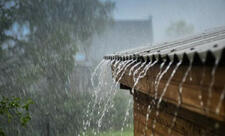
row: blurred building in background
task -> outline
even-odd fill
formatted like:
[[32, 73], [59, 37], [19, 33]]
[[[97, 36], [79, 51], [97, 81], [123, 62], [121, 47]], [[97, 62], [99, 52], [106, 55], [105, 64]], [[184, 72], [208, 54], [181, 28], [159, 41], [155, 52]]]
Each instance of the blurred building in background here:
[[103, 33], [94, 36], [90, 47], [87, 55], [91, 62], [92, 61], [98, 61], [102, 59], [104, 55], [112, 53], [119, 51], [138, 47], [143, 46], [150, 46], [153, 42], [153, 30], [152, 23], [152, 19], [151, 15], [148, 19], [142, 20], [115, 20], [113, 24], [108, 27]]

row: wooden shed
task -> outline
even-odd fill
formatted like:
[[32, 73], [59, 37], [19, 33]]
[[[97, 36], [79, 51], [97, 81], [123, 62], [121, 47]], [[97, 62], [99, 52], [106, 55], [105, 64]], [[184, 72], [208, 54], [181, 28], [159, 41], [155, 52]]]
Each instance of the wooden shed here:
[[[113, 77], [119, 82], [122, 89], [129, 89], [133, 97], [134, 103], [133, 107], [134, 117], [134, 136], [148, 136], [152, 135], [157, 136], [165, 136], [169, 135], [176, 136], [208, 136], [212, 135], [225, 136], [225, 70], [225, 28], [217, 28], [217, 29], [172, 42], [168, 42], [153, 46], [134, 49], [105, 56], [104, 59], [111, 60]], [[115, 73], [117, 73], [118, 77], [115, 77]]]

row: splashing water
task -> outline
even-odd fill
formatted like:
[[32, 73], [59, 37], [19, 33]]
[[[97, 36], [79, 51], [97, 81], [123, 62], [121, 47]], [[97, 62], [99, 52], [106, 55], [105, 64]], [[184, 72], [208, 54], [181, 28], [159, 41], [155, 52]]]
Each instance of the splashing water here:
[[120, 60], [114, 60], [116, 61], [113, 66], [113, 67], [117, 67], [118, 65], [116, 64], [118, 64], [122, 61]]
[[115, 75], [119, 75], [130, 62], [132, 62], [132, 60], [127, 60], [129, 61], [126, 61], [123, 63], [121, 68], [119, 68], [121, 69], [117, 71], [119, 72]]
[[155, 99], [157, 99], [158, 91], [159, 84], [161, 80], [164, 75], [165, 74], [166, 74], [173, 62], [174, 61], [170, 61], [170, 62], [166, 68], [160, 75], [157, 82], [155, 89]]
[[113, 70], [116, 71], [112, 73], [114, 73], [114, 79], [113, 81], [117, 83], [113, 84], [112, 85], [109, 92], [110, 92], [109, 98], [107, 100], [105, 106], [104, 104], [104, 108], [100, 118], [98, 122], [98, 128], [100, 128], [102, 123], [102, 120], [105, 115], [106, 112], [110, 106], [108, 106], [110, 101], [115, 95], [117, 91], [116, 90], [116, 86], [118, 85], [119, 81], [118, 79], [116, 82], [116, 79], [119, 74], [121, 70], [122, 69], [124, 68], [123, 65], [128, 63], [124, 62], [121, 63], [123, 64], [118, 63], [122, 61], [117, 61], [115, 66], [116, 66], [118, 67]]
[[219, 101], [216, 108], [216, 114], [219, 115], [221, 106], [225, 96], [225, 85], [224, 88], [222, 92], [221, 93]]
[[131, 93], [134, 93], [134, 89], [138, 83], [138, 82], [140, 78], [140, 74], [144, 71], [146, 70], [144, 69], [142, 70], [137, 77], [138, 78], [135, 78], [136, 72], [137, 74], [139, 70], [144, 67], [144, 64], [145, 66], [147, 62], [143, 63], [138, 69], [137, 68], [133, 74], [134, 85], [133, 86], [131, 90]]
[[[108, 96], [112, 95], [110, 94], [112, 90], [114, 84], [113, 83], [110, 90], [111, 91], [105, 91], [100, 89], [102, 89], [102, 85], [101, 84], [105, 83], [105, 86], [107, 82], [105, 82], [105, 78], [99, 78], [101, 79], [97, 87], [95, 88], [94, 89], [94, 90], [98, 90], [98, 94], [96, 95], [93, 107], [91, 108], [92, 110], [90, 114], [89, 113], [89, 117], [93, 117], [92, 116], [94, 113], [94, 109], [96, 109], [96, 104], [97, 105], [101, 106], [99, 105], [102, 105], [99, 103], [102, 103], [105, 97], [101, 95], [103, 94], [100, 93], [104, 93], [106, 92], [106, 96], [110, 95]], [[99, 77], [103, 77], [101, 76], [102, 72], [104, 74], [108, 71], [103, 70], [102, 69]], [[97, 132], [94, 132], [94, 130], [91, 131], [96, 135], [98, 133], [99, 133], [98, 129]], [[86, 126], [89, 127], [90, 125], [90, 120], [92, 119], [90, 119]], [[119, 69], [119, 65], [120, 66], [118, 62], [117, 63], [115, 66], [117, 66], [117, 69]], [[100, 114], [100, 110], [98, 110], [97, 114], [99, 115]], [[111, 61], [111, 64], [115, 62]], [[100, 107], [97, 108], [98, 109], [100, 109]], [[104, 112], [107, 111], [106, 109]], [[109, 99], [111, 100], [110, 97]], [[107, 64], [109, 64], [108, 62]], [[114, 79], [113, 82], [114, 83]]]
[[[134, 92], [134, 89], [140, 78], [141, 73], [144, 73], [145, 72], [148, 65], [146, 65], [147, 61], [145, 61], [145, 62], [140, 65], [142, 66], [140, 66], [134, 71], [133, 75], [133, 79], [135, 83], [134, 84], [132, 88], [131, 92]], [[129, 115], [129, 110], [132, 100], [130, 97], [129, 101], [125, 116], [121, 130], [121, 136], [124, 129], [125, 123], [127, 119], [127, 118]], [[129, 74], [130, 76], [131, 74], [135, 67], [136, 67], [142, 62], [140, 62], [138, 63], [131, 68]], [[135, 76], [139, 71], [139, 70], [143, 68], [145, 65], [145, 68], [141, 71], [137, 77], [136, 79]]]
[[[135, 76], [141, 68], [142, 68], [146, 65], [147, 61], [145, 61], [145, 62], [141, 64], [141, 66], [136, 69], [133, 74], [133, 81], [135, 82], [139, 76], [140, 75], [140, 73], [136, 79]], [[141, 70], [144, 71], [144, 70], [145, 69]]]
[[[144, 77], [146, 76], [144, 75], [146, 75], [148, 70], [155, 65], [158, 61], [155, 61], [153, 64], [152, 62], [151, 60], [139, 74], [138, 77], [135, 82], [133, 87], [132, 88], [133, 91], [131, 92], [134, 92], [134, 89], [136, 85], [137, 85], [139, 80]], [[142, 66], [140, 66], [141, 68], [148, 62], [145, 62], [145, 64], [144, 62]], [[148, 115], [151, 113], [147, 114], [147, 118], [146, 116], [147, 119], [145, 120], [148, 120]], [[146, 122], [146, 126], [147, 128], [147, 124]]]
[[[97, 73], [97, 70], [100, 68], [100, 73], [98, 77], [98, 83], [97, 87], [94, 87], [94, 92], [92, 96], [93, 99], [94, 97], [94, 105], [91, 109], [91, 111], [89, 110], [90, 108], [91, 102], [88, 103], [88, 107], [86, 113], [86, 118], [88, 118], [93, 114], [93, 110], [95, 106], [97, 103], [97, 99], [98, 93], [99, 93], [102, 86], [103, 86], [105, 73], [107, 69], [107, 66], [110, 61], [101, 61], [95, 69], [92, 75], [92, 80], [93, 84], [91, 85], [94, 85], [94, 77]], [[83, 125], [84, 131], [86, 131], [88, 126], [90, 126], [90, 122], [91, 120], [89, 119], [85, 121], [84, 120]], [[85, 135], [85, 132], [83, 132], [83, 135]], [[101, 66], [101, 68], [99, 67]]]
[[[147, 61], [141, 62], [136, 61], [138, 60], [125, 60], [127, 61], [118, 60], [106, 61], [102, 60], [97, 66], [92, 74], [91, 80], [92, 86], [96, 86], [94, 89], [94, 97], [95, 99], [93, 104], [95, 108], [95, 106], [100, 104], [103, 100], [103, 99], [107, 99], [106, 103], [104, 103], [103, 112], [98, 111], [98, 114], [101, 115], [97, 123], [99, 129], [93, 133], [96, 135], [100, 132], [99, 130], [102, 126], [102, 122], [103, 118], [110, 108], [115, 107], [111, 101], [117, 92], [116, 89], [117, 86], [129, 67], [128, 75], [133, 77], [134, 84], [130, 92], [134, 92], [134, 89], [138, 83], [140, 79], [146, 76], [148, 70], [156, 64], [157, 64], [158, 60], [153, 62], [151, 60], [148, 64]], [[158, 100], [158, 93], [159, 85], [164, 76], [168, 71], [173, 63], [171, 60], [168, 65], [164, 68], [166, 61], [163, 61], [160, 65], [159, 71], [156, 76], [154, 83], [154, 99], [152, 99], [152, 103], [148, 105], [146, 114], [145, 123], [144, 135], [146, 135], [146, 131], [148, 130], [148, 123], [153, 106], [151, 105], [157, 102], [156, 107], [156, 116], [153, 121], [152, 130], [154, 136], [154, 130], [156, 126], [156, 119], [159, 115], [160, 105], [165, 94], [168, 88], [170, 83], [176, 72], [182, 63], [181, 59], [176, 65], [173, 70], [163, 89], [161, 94]], [[176, 111], [174, 112], [174, 116], [168, 129], [168, 132], [170, 135], [177, 119], [179, 109], [182, 103], [182, 99], [183, 85], [187, 79], [188, 75], [189, 75], [192, 68], [193, 57], [189, 60], [189, 65], [186, 70], [179, 85], [178, 92], [178, 102]], [[113, 83], [108, 94], [106, 98], [103, 97], [97, 98], [101, 92], [99, 89], [103, 86], [104, 82], [104, 74], [106, 71], [102, 67], [110, 62], [113, 67]], [[212, 96], [212, 90], [215, 80], [215, 75], [217, 67], [219, 63], [219, 59], [216, 59], [215, 64], [211, 72], [212, 79], [210, 83], [208, 93], [209, 91], [208, 97], [207, 106], [210, 107], [210, 99]], [[221, 93], [220, 98], [216, 107], [216, 114], [220, 114], [220, 109], [225, 96], [225, 86]], [[121, 132], [122, 136], [129, 112], [130, 106], [132, 102], [132, 99], [129, 100], [125, 116], [122, 125]], [[202, 98], [202, 92], [199, 93], [198, 98], [202, 107], [204, 104]], [[90, 120], [83, 122], [85, 131], [90, 125]], [[202, 85], [204, 81], [205, 74], [205, 70], [203, 70], [200, 85]], [[93, 113], [94, 109], [87, 111], [87, 117], [90, 117]], [[96, 83], [95, 79], [98, 72], [100, 75]], [[88, 107], [91, 107], [91, 104], [89, 102]]]
[[218, 66], [220, 59], [220, 57], [216, 57], [215, 63], [211, 72], [211, 80], [208, 91], [208, 95], [207, 106], [206, 111], [208, 114], [210, 106], [211, 105], [212, 91], [215, 80], [215, 76], [216, 70]]
[[158, 61], [157, 59], [156, 61], [152, 62], [154, 63], [150, 62], [149, 63], [146, 67], [145, 71], [141, 72], [140, 75], [139, 79], [140, 79], [146, 76], [148, 70], [155, 65]]
[[173, 117], [171, 125], [169, 129], [168, 128], [168, 133], [171, 134], [171, 131], [175, 125], [176, 120], [178, 115], [178, 111], [182, 103], [182, 97], [183, 85], [186, 80], [188, 75], [192, 68], [193, 59], [193, 55], [190, 59], [188, 68], [187, 69], [184, 75], [180, 84], [179, 83], [178, 96], [178, 103], [177, 108], [174, 114], [174, 117]]
[[[133, 77], [134, 75], [134, 81], [135, 81], [133, 86], [132, 89], [131, 93], [132, 92], [133, 94], [135, 86], [137, 85], [140, 79], [144, 77], [147, 73], [148, 70], [158, 62], [159, 61], [156, 61], [153, 63], [150, 61], [146, 66], [147, 61], [141, 65], [137, 70], [136, 68], [136, 72], [135, 70]], [[138, 72], [142, 67], [143, 69], [144, 64], [145, 66], [146, 64], [145, 68], [140, 72], [137, 78], [135, 78], [135, 73], [139, 73]], [[149, 116], [149, 114], [148, 114], [145, 116]], [[147, 128], [147, 124], [146, 122], [146, 126]], [[148, 120], [148, 117], [147, 118], [146, 120]]]
[[145, 118], [145, 123], [144, 136], [146, 136], [146, 130], [147, 132], [148, 128], [147, 124], [148, 126], [149, 116], [151, 112], [151, 104], [149, 104], [147, 108], [146, 119]]
[[130, 77], [133, 71], [137, 66], [141, 64], [141, 62], [138, 62], [138, 63], [131, 67], [130, 72], [129, 70], [129, 75]]
[[113, 60], [111, 63], [111, 67], [112, 65], [114, 69], [112, 73], [112, 77], [114, 77], [116, 74], [118, 70], [119, 66], [119, 64], [120, 60]]
[[[147, 72], [148, 70], [148, 69], [152, 63], [152, 61], [150, 61], [139, 74], [138, 78], [139, 76], [139, 78], [143, 78]], [[144, 76], [143, 77], [143, 75], [144, 75]]]
[[[137, 78], [135, 78], [135, 76], [141, 68], [142, 68], [146, 65], [147, 61], [143, 63], [142, 62], [141, 66], [140, 66], [134, 71], [133, 75], [133, 79], [136, 84], [134, 84], [131, 90], [132, 94], [134, 91], [135, 85], [136, 85], [139, 78], [141, 71], [139, 74]], [[127, 118], [129, 115], [129, 111], [132, 100], [130, 97], [129, 101], [125, 116], [121, 130], [121, 136], [122, 136], [122, 133], [124, 129], [125, 123], [127, 119]], [[129, 73], [130, 74], [133, 70], [134, 68], [138, 66], [141, 62], [138, 63], [132, 67]], [[141, 70], [143, 71], [146, 69]]]
[[124, 129], [125, 123], [127, 119], [127, 118], [129, 115], [129, 110], [131, 105], [132, 99], [133, 98], [130, 98], [128, 104], [127, 108], [123, 122], [123, 123], [120, 134], [122, 136], [123, 131]]
[[[154, 60], [153, 64], [151, 60], [146, 66], [142, 72], [140, 72], [139, 77], [136, 82], [137, 85], [138, 81], [138, 80], [144, 77], [146, 76], [144, 75], [146, 75], [148, 70], [155, 65], [158, 61], [159, 60], [155, 61]], [[149, 105], [147, 109], [146, 118], [145, 125], [144, 136], [145, 136], [145, 135], [147, 128], [147, 123], [149, 119], [149, 116], [151, 112], [151, 105]], [[154, 99], [152, 102], [154, 103]]]
[[[104, 76], [106, 75], [104, 75], [107, 69], [107, 64], [108, 66], [109, 61], [104, 61], [102, 64], [100, 71], [99, 77], [98, 77], [97, 81], [99, 81], [97, 86], [95, 86], [97, 87], [93, 86], [94, 88], [94, 96], [91, 96], [95, 98], [94, 105], [94, 107], [97, 102], [97, 100], [98, 94], [100, 90], [103, 85], [104, 81]], [[95, 74], [97, 71], [98, 70], [95, 70]], [[93, 77], [92, 80], [94, 79]], [[100, 63], [101, 65], [101, 62]]]
[[[155, 99], [157, 99], [157, 94], [158, 96], [157, 91], [158, 93], [158, 87], [161, 80], [164, 75], [166, 74], [173, 62], [174, 61], [170, 61], [170, 62], [163, 72], [161, 73], [159, 77], [155, 88], [155, 93], [156, 91], [155, 95]], [[159, 104], [157, 105], [156, 113], [156, 117], [154, 118], [152, 128], [154, 129], [156, 125], [156, 121], [157, 123], [156, 118], [158, 117], [159, 113], [159, 106], [158, 105], [161, 105]], [[154, 130], [153, 131], [154, 133]]]
[[131, 63], [128, 64], [124, 69], [119, 79], [118, 78], [118, 82], [121, 80], [126, 71], [128, 67], [135, 63], [136, 63], [136, 59], [135, 61], [133, 60], [132, 59]]
[[[127, 68], [133, 63], [132, 60], [129, 60], [125, 62], [124, 61], [121, 67], [119, 69], [115, 76], [115, 79], [112, 81], [115, 81], [117, 82], [115, 84], [116, 85], [112, 85], [110, 90], [112, 90], [113, 86], [116, 87], [117, 86], [119, 82], [122, 78]], [[122, 72], [122, 73], [118, 79], [117, 81], [116, 80], [117, 76], [118, 77], [121, 72]]]
[[[163, 66], [165, 65], [166, 61], [165, 60], [161, 63], [160, 68], [160, 69], [155, 79], [155, 81], [154, 85], [158, 85], [157, 84], [159, 81], [158, 80], [162, 71]], [[158, 91], [156, 89], [155, 91], [155, 96], [154, 94], [155, 101], [157, 99], [157, 95]]]
[[[131, 63], [128, 64], [124, 69], [121, 75], [118, 80], [118, 82], [121, 80], [126, 71], [128, 67], [137, 62], [136, 60], [132, 60]], [[128, 104], [127, 110], [125, 116], [125, 120], [124, 118], [123, 125], [121, 126], [124, 126], [125, 123], [127, 119], [127, 117], [129, 114], [129, 108], [131, 103], [131, 99], [130, 97]], [[124, 128], [122, 127], [121, 130], [121, 136]], [[111, 105], [111, 107], [112, 107], [112, 106]]]
[[97, 72], [97, 71], [100, 67], [105, 61], [106, 60], [101, 60], [101, 61], [97, 66], [91, 76], [91, 80], [92, 86], [96, 86], [94, 84], [94, 77], [96, 76]]
[[[149, 62], [141, 72], [140, 72], [138, 77], [135, 83], [133, 88], [131, 89], [135, 89], [134, 88], [138, 82], [141, 78], [145, 77], [145, 75], [146, 75], [148, 70], [155, 65], [158, 61], [159, 60], [155, 61], [152, 63], [152, 61]], [[148, 109], [146, 117], [146, 122], [148, 121], [149, 117], [149, 115], [151, 111], [150, 112], [151, 107], [149, 107], [149, 111]], [[146, 127], [144, 128], [147, 128], [147, 123], [146, 123]], [[144, 134], [145, 136], [145, 132], [144, 130]]]
[[122, 64], [120, 64], [121, 60], [117, 60], [114, 64], [113, 67], [114, 69], [112, 74], [114, 82], [116, 82], [115, 78], [116, 80], [115, 76], [116, 77], [119, 70], [121, 69], [122, 65], [123, 64], [125, 63], [123, 61]]
[[[200, 89], [200, 95], [199, 93], [198, 98], [200, 101], [200, 105], [203, 110], [204, 110], [204, 102], [202, 97], [203, 91], [204, 90]], [[204, 65], [203, 69], [200, 82], [200, 86], [202, 86], [203, 85], [206, 73], [205, 74], [206, 69]]]
[[[110, 100], [114, 97], [117, 91], [115, 90], [117, 89], [113, 89], [114, 87], [112, 86], [110, 90], [112, 90], [109, 92], [112, 92], [104, 107], [104, 109], [100, 118], [98, 122], [98, 127], [101, 127], [103, 117], [105, 116], [106, 110], [107, 112], [109, 108], [114, 106], [110, 104]], [[121, 67], [118, 71], [115, 77], [114, 78], [116, 79], [121, 71], [122, 73], [116, 82], [115, 87], [117, 86], [119, 82], [122, 78], [125, 73], [126, 69], [131, 65], [137, 61], [135, 60], [136, 61], [132, 60], [127, 60], [129, 61], [125, 62], [123, 66], [121, 66]]]
[[[180, 65], [181, 65], [182, 61], [179, 61], [176, 65], [171, 74], [168, 80], [167, 81], [167, 82], [163, 90], [161, 95], [157, 104], [157, 109], [161, 108], [160, 107], [160, 104], [162, 100], [162, 99], [165, 94], [170, 83], [176, 72]], [[149, 114], [151, 113], [151, 110], [148, 111], [150, 112], [146, 114]], [[158, 113], [155, 115], [157, 116], [160, 114]], [[152, 122], [154, 123], [155, 122], [156, 124], [156, 121]]]

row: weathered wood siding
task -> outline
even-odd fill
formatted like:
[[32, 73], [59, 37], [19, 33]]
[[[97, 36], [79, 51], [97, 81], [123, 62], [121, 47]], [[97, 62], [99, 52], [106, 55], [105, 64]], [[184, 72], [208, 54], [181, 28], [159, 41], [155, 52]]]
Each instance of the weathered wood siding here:
[[[223, 89], [224, 91], [225, 79], [225, 66], [219, 66], [216, 71], [214, 77], [212, 74], [213, 67], [209, 66], [205, 66], [193, 65], [185, 81], [182, 85], [183, 88], [181, 97], [182, 99], [182, 104], [177, 109], [179, 93], [178, 92], [180, 84], [189, 66], [187, 65], [181, 65], [176, 72], [169, 85], [163, 98], [163, 101], [160, 107], [158, 116], [156, 116], [156, 104], [152, 104], [152, 98], [154, 98], [156, 85], [155, 83], [157, 75], [160, 70], [160, 63], [150, 68], [147, 72], [146, 76], [139, 81], [135, 87], [134, 100], [134, 136], [150, 136], [151, 134], [155, 134], [155, 136], [165, 136], [169, 135], [176, 136], [197, 136], [224, 135], [225, 131], [225, 100], [222, 101], [220, 108], [220, 112], [216, 114], [216, 109], [218, 106]], [[158, 93], [157, 97], [160, 97], [167, 82], [176, 65], [177, 64], [172, 64], [170, 68], [162, 78], [159, 83], [158, 89]], [[125, 72], [119, 83], [128, 88], [132, 88], [134, 85], [133, 76], [129, 76], [130, 66]], [[149, 105], [152, 105], [150, 115], [150, 119], [146, 122], [147, 109]], [[174, 114], [177, 110], [178, 112], [177, 118], [173, 128], [171, 127]], [[211, 98], [209, 99], [209, 92], [210, 84], [212, 84], [212, 94]], [[136, 78], [143, 69], [142, 67], [136, 75]], [[171, 128], [171, 134], [167, 133], [169, 128]], [[167, 64], [163, 67], [162, 71], [164, 71], [167, 66]], [[207, 105], [208, 99], [212, 104]], [[155, 121], [155, 129], [153, 129], [154, 119]], [[203, 96], [200, 100], [199, 96]], [[120, 74], [117, 78], [117, 81], [120, 76]], [[211, 83], [214, 79], [214, 84]], [[114, 71], [114, 68], [111, 69]]]
[[[208, 116], [221, 121], [225, 121], [225, 100], [223, 100], [221, 105], [219, 114], [216, 113], [216, 109], [220, 100], [220, 96], [224, 88], [225, 84], [225, 66], [218, 67], [215, 74], [215, 79], [214, 83], [212, 87], [212, 96], [210, 99], [211, 104], [207, 106], [210, 85], [213, 77], [211, 75], [212, 67], [208, 67], [196, 66], [193, 65], [191, 71], [188, 75], [186, 80], [183, 84], [182, 95], [182, 102], [181, 107], [200, 114]], [[176, 72], [169, 85], [163, 98], [163, 100], [171, 103], [176, 105], [178, 102], [179, 93], [178, 92], [179, 88], [179, 84], [180, 84], [185, 73], [188, 67], [187, 65], [181, 65]], [[150, 96], [154, 96], [156, 84], [155, 83], [157, 74], [159, 73], [159, 64], [156, 65], [149, 69], [145, 77], [141, 79], [135, 87], [135, 89], [141, 92]], [[173, 70], [174, 70], [175, 64], [169, 68], [168, 72], [164, 75], [160, 81], [158, 89], [158, 98], [160, 97], [165, 86]], [[125, 73], [120, 81], [120, 83], [131, 88], [132, 88], [134, 84], [133, 77], [129, 75], [129, 71], [132, 66], [130, 66]], [[201, 94], [203, 98], [199, 99], [199, 97]], [[141, 70], [135, 75], [138, 76]], [[165, 65], [162, 71], [167, 67]], [[201, 102], [204, 102], [202, 107]]]
[[[207, 136], [224, 135], [225, 126], [224, 122], [219, 121], [219, 122], [213, 119], [182, 108], [179, 108], [176, 120], [174, 127], [171, 126], [175, 111], [177, 111], [177, 107], [175, 105], [168, 103], [163, 102], [159, 110], [159, 114], [156, 118], [156, 109], [158, 109], [154, 106], [152, 104], [152, 98], [145, 94], [140, 92], [136, 91], [134, 95], [134, 135], [137, 136], [150, 136], [151, 134], [155, 134], [155, 136], [165, 136], [169, 135], [168, 129], [171, 128], [171, 132], [170, 135], [175, 136]], [[155, 129], [153, 129], [153, 124], [154, 118], [156, 121], [155, 125], [156, 123]], [[146, 123], [146, 114], [149, 113], [149, 119]], [[152, 105], [152, 106], [151, 111], [147, 109], [149, 105]], [[215, 127], [217, 126], [218, 128]]]

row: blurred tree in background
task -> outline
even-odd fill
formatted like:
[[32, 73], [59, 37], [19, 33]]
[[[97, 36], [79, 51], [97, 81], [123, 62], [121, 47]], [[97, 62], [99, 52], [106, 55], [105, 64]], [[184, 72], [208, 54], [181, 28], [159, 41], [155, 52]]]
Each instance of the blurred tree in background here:
[[166, 32], [167, 36], [171, 37], [172, 38], [176, 38], [188, 35], [193, 34], [194, 30], [194, 26], [191, 24], [189, 24], [183, 20], [179, 20], [179, 21], [169, 24], [171, 25], [167, 28]]
[[[77, 44], [84, 42], [90, 39], [93, 34], [102, 32], [108, 23], [112, 21], [111, 14], [115, 4], [108, 2], [103, 2], [99, 0], [1, 0], [0, 3], [0, 100], [3, 101], [7, 98], [7, 103], [13, 102], [12, 98], [16, 98], [17, 107], [7, 107], [10, 109], [17, 108], [14, 110], [24, 110], [24, 105], [19, 98], [26, 100], [30, 98], [35, 102], [31, 106], [31, 120], [26, 128], [21, 128], [18, 122], [7, 123], [5, 118], [0, 115], [0, 128], [8, 135], [49, 135], [47, 134], [56, 135], [78, 135], [82, 125], [82, 116], [85, 112], [86, 100], [90, 96], [80, 93], [76, 90], [70, 88], [70, 82], [71, 74], [74, 68], [74, 56], [77, 50]], [[16, 117], [16, 113], [11, 115]], [[26, 116], [29, 121], [30, 116]]]

